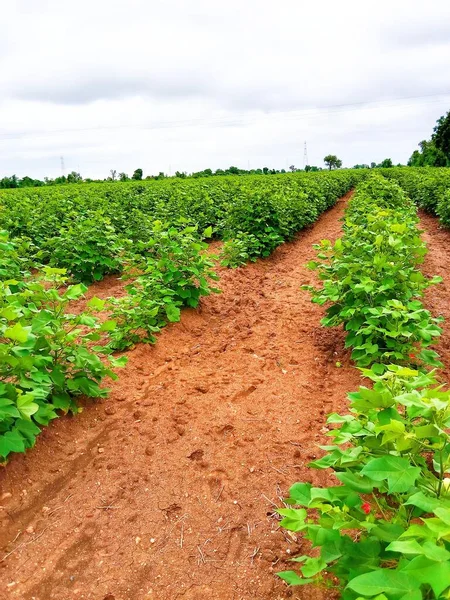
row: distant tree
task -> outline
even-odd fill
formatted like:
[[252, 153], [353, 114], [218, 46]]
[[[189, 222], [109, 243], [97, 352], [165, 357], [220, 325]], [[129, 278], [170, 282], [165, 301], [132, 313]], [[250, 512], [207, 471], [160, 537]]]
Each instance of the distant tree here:
[[437, 167], [446, 166], [450, 166], [450, 110], [445, 116], [441, 116], [437, 121], [430, 140], [423, 140], [418, 144], [420, 149], [414, 151], [408, 161], [408, 166], [433, 166]]
[[123, 172], [119, 173], [119, 181], [124, 182], [129, 181], [129, 178], [127, 174]]
[[375, 162], [371, 162], [370, 167], [370, 168], [374, 169], [372, 168], [376, 168], [376, 166], [377, 166]]
[[263, 174], [266, 175], [269, 173], [269, 168], [267, 167], [263, 167]]
[[365, 168], [369, 169], [371, 167], [367, 164], [357, 164], [353, 166], [353, 169], [360, 169]]
[[441, 151], [445, 154], [447, 159], [450, 164], [450, 110], [445, 116], [441, 116], [438, 120], [433, 132], [432, 138], [437, 149]]
[[289, 168], [291, 172], [295, 172], [296, 170], [296, 169], [295, 165], [290, 165]]
[[234, 166], [230, 166], [226, 171], [227, 174], [238, 175], [240, 174], [240, 170], [238, 167]]
[[12, 175], [11, 177], [5, 177], [0, 180], [0, 188], [7, 189], [15, 188], [19, 187], [19, 181], [16, 175]]
[[21, 179], [19, 179], [15, 174], [10, 177], [5, 177], [0, 180], [0, 189], [14, 188], [37, 187], [45, 185], [45, 181], [43, 181], [26, 176]]
[[80, 174], [74, 171], [72, 171], [67, 177], [67, 183], [78, 183], [82, 182], [82, 178]]
[[116, 181], [117, 171], [115, 169], [111, 169], [110, 171], [111, 179], [112, 181]]
[[185, 178], [187, 177], [187, 173], [186, 172], [182, 172], [176, 171], [175, 173], [175, 177], [184, 179]]
[[24, 176], [19, 182], [19, 186], [22, 187], [39, 187], [44, 185], [44, 181], [36, 180], [27, 176]]
[[383, 160], [378, 166], [382, 168], [389, 168], [393, 166], [393, 164], [392, 159], [388, 158], [387, 158]]
[[415, 150], [408, 161], [408, 166], [434, 166], [436, 167], [445, 166], [450, 163], [443, 151], [437, 148], [433, 140], [424, 140], [419, 143], [420, 151]]
[[[286, 172], [286, 170], [284, 169], [282, 169], [281, 168], [280, 173], [285, 174]], [[295, 171], [297, 170], [296, 168]]]
[[324, 162], [330, 171], [331, 170], [336, 168], [340, 168], [342, 165], [342, 160], [338, 159], [336, 155], [331, 155], [331, 154], [324, 157]]
[[132, 176], [132, 179], [135, 180], [142, 180], [143, 176], [143, 170], [140, 168], [139, 168], [135, 170]]
[[209, 168], [204, 170], [192, 173], [192, 177], [196, 178], [207, 177], [213, 176], [213, 173], [211, 169]]

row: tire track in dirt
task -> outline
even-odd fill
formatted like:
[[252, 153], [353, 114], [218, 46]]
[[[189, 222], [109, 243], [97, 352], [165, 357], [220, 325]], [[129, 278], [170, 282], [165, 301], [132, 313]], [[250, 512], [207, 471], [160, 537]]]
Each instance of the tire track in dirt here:
[[[306, 480], [325, 485], [327, 474], [306, 469], [306, 463], [317, 455], [317, 443], [325, 443], [325, 414], [345, 407], [346, 392], [354, 390], [361, 378], [343, 348], [343, 331], [321, 328], [322, 308], [312, 304], [299, 285], [316, 280], [304, 264], [316, 256], [311, 244], [340, 236], [345, 198], [293, 241], [282, 246], [269, 258], [236, 270], [221, 270], [221, 294], [204, 299], [199, 310], [184, 310], [181, 322], [165, 328], [155, 346], [140, 345], [128, 353], [129, 361], [106, 400], [89, 404], [80, 416], [56, 420], [42, 433], [36, 447], [25, 456], [15, 456], [1, 473], [0, 547], [7, 558], [0, 562], [0, 586], [8, 598], [27, 600], [67, 600], [77, 598], [93, 600], [194, 599], [242, 600], [246, 599], [325, 598], [326, 594], [317, 590], [289, 590], [272, 573], [290, 567], [287, 558], [301, 550], [301, 543], [280, 530], [273, 511], [294, 481]], [[107, 285], [102, 281], [95, 293], [107, 295]]]

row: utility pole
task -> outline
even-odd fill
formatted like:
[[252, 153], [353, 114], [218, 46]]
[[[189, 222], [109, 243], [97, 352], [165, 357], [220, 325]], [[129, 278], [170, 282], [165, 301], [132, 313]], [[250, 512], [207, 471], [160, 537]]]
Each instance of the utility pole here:
[[304, 170], [307, 164], [308, 166], [308, 158], [307, 147], [307, 143], [305, 140], [304, 145], [303, 163], [303, 168]]

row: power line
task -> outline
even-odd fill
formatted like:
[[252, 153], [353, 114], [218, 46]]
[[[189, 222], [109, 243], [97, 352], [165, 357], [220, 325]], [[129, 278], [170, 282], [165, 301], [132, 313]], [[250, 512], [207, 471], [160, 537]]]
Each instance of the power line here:
[[[149, 124], [134, 124], [61, 129], [28, 131], [10, 133], [6, 132], [0, 133], [0, 140], [13, 140], [25, 137], [43, 137], [68, 133], [99, 132], [131, 129], [148, 130], [206, 125], [215, 126], [237, 124], [236, 118], [246, 119], [246, 125], [264, 116], [269, 117], [280, 116], [286, 120], [295, 120], [310, 116], [312, 117], [341, 112], [351, 111], [355, 109], [364, 110], [373, 110], [385, 108], [425, 105], [442, 101], [450, 97], [450, 92], [446, 93], [393, 98], [388, 100], [381, 100], [370, 102], [364, 101], [349, 103], [320, 106], [315, 108], [308, 108], [285, 112], [275, 111], [266, 113], [259, 111], [257, 115], [243, 112], [221, 117], [214, 117], [208, 120], [203, 117], [192, 119], [173, 121], [161, 121]], [[431, 101], [411, 104], [398, 104], [399, 101], [409, 100], [429, 99]]]

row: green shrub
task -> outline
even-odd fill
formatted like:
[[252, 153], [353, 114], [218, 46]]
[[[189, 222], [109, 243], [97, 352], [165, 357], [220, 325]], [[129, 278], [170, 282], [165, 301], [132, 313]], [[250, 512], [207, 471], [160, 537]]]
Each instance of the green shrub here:
[[292, 485], [287, 503], [292, 507], [278, 510], [283, 517], [280, 525], [291, 531], [300, 532], [321, 552], [318, 557], [301, 556], [292, 559], [300, 565], [300, 574], [291, 570], [278, 574], [292, 586], [310, 583], [333, 585], [330, 575], [336, 576], [342, 600], [373, 598], [384, 600], [447, 598], [450, 585], [450, 480], [446, 475], [450, 468], [450, 440], [447, 432], [450, 421], [450, 393], [438, 385], [433, 373], [427, 374], [391, 364], [382, 376], [365, 369], [362, 373], [374, 382], [373, 390], [362, 386], [358, 392], [350, 394], [350, 413], [346, 415], [331, 414], [328, 419], [332, 444], [324, 448], [327, 453], [309, 466], [320, 469], [331, 468], [340, 485], [319, 489], [306, 482]]
[[343, 238], [338, 239], [333, 245], [326, 239], [316, 246], [320, 262], [313, 261], [309, 264], [310, 268], [318, 270], [323, 287], [305, 286], [312, 294], [313, 302], [323, 305], [327, 303], [326, 316], [321, 323], [326, 326], [343, 325], [347, 333], [346, 346], [353, 348], [352, 357], [360, 366], [367, 366], [372, 363], [409, 362], [409, 356], [420, 345], [422, 350], [416, 354], [418, 360], [433, 366], [439, 365], [436, 354], [427, 348], [440, 333], [439, 319], [433, 318], [418, 299], [427, 287], [440, 281], [440, 278], [427, 279], [416, 267], [423, 261], [426, 249], [417, 229], [418, 220], [413, 205], [395, 183], [387, 181], [378, 175], [374, 175], [360, 186], [350, 202], [346, 214]]
[[[121, 298], [110, 300], [113, 311], [112, 316], [117, 322], [117, 327], [111, 334], [111, 348], [123, 349], [139, 341], [150, 342], [155, 341], [154, 334], [168, 322], [177, 322], [180, 318], [180, 309], [184, 306], [197, 307], [201, 297], [217, 290], [211, 287], [209, 281], [218, 279], [213, 270], [213, 260], [206, 252], [208, 245], [201, 240], [195, 227], [187, 227], [181, 230], [156, 221], [153, 225], [152, 237], [138, 248], [139, 252], [130, 256], [125, 275], [127, 277], [135, 277], [134, 281], [127, 286], [127, 295]], [[212, 229], [203, 232], [203, 237], [211, 237]]]
[[[108, 391], [99, 385], [105, 376], [116, 378], [114, 372], [102, 362], [97, 354], [108, 354], [107, 350], [101, 347], [89, 349], [89, 344], [100, 339], [101, 332], [114, 327], [112, 322], [101, 325], [93, 315], [94, 311], [103, 306], [103, 302], [95, 298], [90, 301], [88, 311], [77, 315], [68, 312], [68, 302], [80, 298], [87, 289], [84, 285], [71, 285], [63, 292], [59, 289], [66, 281], [63, 270], [46, 267], [41, 275], [19, 281], [13, 279], [0, 281], [0, 456], [3, 460], [12, 452], [22, 452], [33, 445], [42, 425], [46, 425], [61, 412], [78, 412], [76, 401], [77, 396], [104, 397]], [[125, 361], [109, 357], [111, 366], [121, 366]]]

